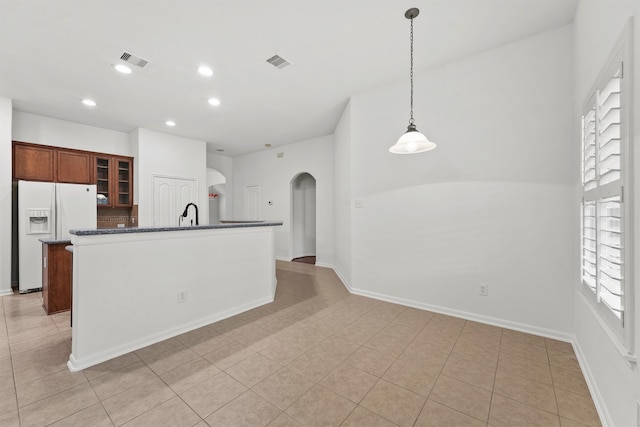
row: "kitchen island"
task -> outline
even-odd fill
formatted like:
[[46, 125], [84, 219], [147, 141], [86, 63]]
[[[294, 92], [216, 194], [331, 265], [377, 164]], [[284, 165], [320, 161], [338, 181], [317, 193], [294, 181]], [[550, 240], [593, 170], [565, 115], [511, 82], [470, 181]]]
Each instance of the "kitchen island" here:
[[283, 224], [279, 221], [239, 222], [190, 227], [162, 227], [70, 230], [73, 249], [72, 351], [67, 365], [71, 371], [77, 371], [135, 350], [212, 323], [273, 301], [276, 285], [273, 228]]
[[42, 243], [42, 290], [43, 308], [47, 315], [70, 310], [71, 301], [72, 263], [71, 259], [72, 255], [65, 249], [71, 242], [67, 239], [42, 238], [38, 240]]

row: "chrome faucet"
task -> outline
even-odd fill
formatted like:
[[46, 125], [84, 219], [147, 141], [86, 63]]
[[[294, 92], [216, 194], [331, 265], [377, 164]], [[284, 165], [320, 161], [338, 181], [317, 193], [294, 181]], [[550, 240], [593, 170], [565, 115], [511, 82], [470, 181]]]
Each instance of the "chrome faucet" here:
[[[198, 212], [198, 208], [196, 204], [192, 203], [188, 203], [185, 208], [181, 216], [182, 218], [186, 218], [188, 214], [189, 207], [192, 206], [195, 208], [195, 220], [196, 224], [194, 225], [198, 226], [199, 225]], [[193, 221], [192, 224], [190, 225], [193, 225]]]

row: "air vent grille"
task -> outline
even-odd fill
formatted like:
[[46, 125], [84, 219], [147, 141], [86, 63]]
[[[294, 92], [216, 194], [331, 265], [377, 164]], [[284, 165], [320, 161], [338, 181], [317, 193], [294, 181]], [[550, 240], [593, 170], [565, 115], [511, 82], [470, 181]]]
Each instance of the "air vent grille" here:
[[283, 58], [278, 55], [275, 55], [270, 58], [266, 60], [266, 61], [274, 66], [279, 69], [281, 69], [291, 64]]
[[139, 67], [144, 67], [147, 63], [148, 65], [148, 61], [137, 56], [126, 52], [125, 52], [121, 55], [120, 59], [129, 63], [135, 65]]

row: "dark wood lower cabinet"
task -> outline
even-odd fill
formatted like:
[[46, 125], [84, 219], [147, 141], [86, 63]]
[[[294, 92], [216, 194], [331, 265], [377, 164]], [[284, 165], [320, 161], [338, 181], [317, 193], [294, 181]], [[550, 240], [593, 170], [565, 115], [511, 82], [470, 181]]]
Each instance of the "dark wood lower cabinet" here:
[[70, 310], [71, 306], [72, 260], [72, 253], [66, 250], [65, 247], [70, 245], [69, 241], [57, 243], [43, 243], [42, 278], [42, 285], [43, 308], [47, 314], [51, 314]]

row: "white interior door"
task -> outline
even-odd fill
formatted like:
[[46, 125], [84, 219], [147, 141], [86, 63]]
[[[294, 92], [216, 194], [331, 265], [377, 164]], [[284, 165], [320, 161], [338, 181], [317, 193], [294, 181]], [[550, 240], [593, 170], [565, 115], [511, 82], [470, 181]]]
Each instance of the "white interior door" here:
[[153, 176], [153, 226], [168, 226], [191, 225], [191, 219], [195, 223], [195, 208], [189, 208], [189, 214], [185, 220], [180, 222], [180, 216], [183, 212], [185, 207], [188, 203], [197, 203], [197, 180], [180, 178], [157, 176]]
[[175, 187], [172, 178], [158, 177], [153, 177], [153, 226], [177, 226], [177, 219], [175, 195]]
[[[195, 180], [187, 179], [174, 179], [176, 198], [178, 216], [182, 214], [185, 208], [188, 203], [193, 203], [197, 205], [197, 184]], [[183, 225], [189, 226], [192, 225], [196, 225], [196, 208], [190, 207], [186, 218], [179, 222]], [[202, 224], [204, 211], [204, 207], [199, 207], [198, 223]]]
[[260, 220], [260, 186], [255, 185], [253, 186], [244, 186], [244, 219], [249, 221], [254, 220]]

